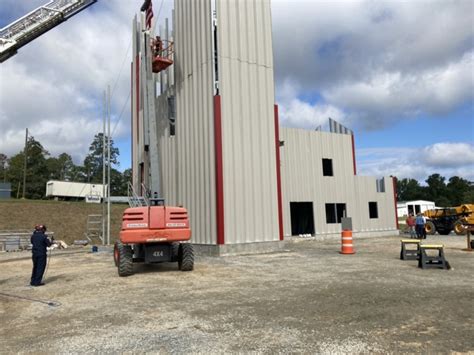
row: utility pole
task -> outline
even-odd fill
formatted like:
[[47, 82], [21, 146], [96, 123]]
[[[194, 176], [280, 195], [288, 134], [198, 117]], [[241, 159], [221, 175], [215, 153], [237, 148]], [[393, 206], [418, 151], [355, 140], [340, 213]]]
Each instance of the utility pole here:
[[103, 166], [102, 173], [103, 174], [102, 179], [102, 186], [103, 184], [102, 193], [102, 241], [104, 246], [106, 241], [105, 239], [106, 233], [105, 226], [106, 228], [106, 212], [105, 207], [106, 185], [105, 187], [106, 182], [106, 178], [105, 174], [106, 170], [106, 137], [105, 139], [106, 133], [106, 127], [107, 107], [107, 103], [106, 92], [104, 89], [103, 100], [103, 138], [102, 142], [103, 146], [102, 153], [102, 162]]
[[24, 153], [24, 163], [23, 182], [23, 188], [22, 199], [25, 199], [26, 183], [26, 179], [27, 161], [27, 153], [28, 135], [28, 128], [26, 128], [25, 142]]
[[110, 212], [111, 208], [110, 193], [110, 171], [111, 159], [110, 155], [111, 145], [110, 118], [111, 114], [110, 99], [110, 85], [108, 85], [107, 90], [107, 98], [108, 106], [107, 104], [108, 122], [108, 138], [107, 151], [108, 149], [107, 155], [108, 155], [107, 159], [108, 163], [107, 168], [108, 171], [107, 176], [108, 181], [107, 186], [107, 244], [110, 245]]

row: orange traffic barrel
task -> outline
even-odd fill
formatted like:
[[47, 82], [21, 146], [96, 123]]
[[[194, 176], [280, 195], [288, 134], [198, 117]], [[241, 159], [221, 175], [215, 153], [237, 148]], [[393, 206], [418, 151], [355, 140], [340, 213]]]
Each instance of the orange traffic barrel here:
[[341, 249], [340, 253], [343, 254], [355, 254], [353, 247], [352, 231], [350, 230], [346, 230], [346, 229], [342, 231], [341, 236]]

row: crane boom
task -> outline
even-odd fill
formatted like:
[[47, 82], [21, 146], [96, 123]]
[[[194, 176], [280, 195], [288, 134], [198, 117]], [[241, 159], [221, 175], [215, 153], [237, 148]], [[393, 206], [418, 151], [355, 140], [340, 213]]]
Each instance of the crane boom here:
[[55, 27], [89, 6], [98, 1], [96, 0], [53, 0], [38, 8], [10, 24], [0, 30], [0, 63], [6, 60], [17, 53], [17, 50], [30, 42], [44, 33]]

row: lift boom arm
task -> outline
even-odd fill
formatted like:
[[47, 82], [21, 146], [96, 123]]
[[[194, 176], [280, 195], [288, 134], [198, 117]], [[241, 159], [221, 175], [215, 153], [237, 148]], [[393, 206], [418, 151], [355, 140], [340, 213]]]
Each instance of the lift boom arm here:
[[89, 6], [98, 1], [96, 0], [53, 0], [42, 6], [37, 8], [21, 18], [1, 29], [0, 30], [0, 63], [6, 60], [17, 53], [17, 50], [30, 42], [44, 33], [55, 27]]

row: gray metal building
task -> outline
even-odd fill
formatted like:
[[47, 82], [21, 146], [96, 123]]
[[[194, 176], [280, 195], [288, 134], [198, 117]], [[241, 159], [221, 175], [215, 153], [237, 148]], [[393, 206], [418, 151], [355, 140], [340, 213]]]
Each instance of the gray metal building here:
[[340, 219], [345, 216], [352, 218], [352, 230], [358, 236], [386, 236], [395, 234], [397, 227], [395, 188], [394, 178], [388, 176], [379, 178], [356, 175], [355, 154], [352, 135], [290, 128], [281, 128], [279, 137], [283, 143], [281, 150], [281, 162], [284, 226], [285, 236], [303, 234], [339, 236], [341, 231]]
[[[300, 141], [306, 132], [282, 129], [279, 136], [278, 108], [275, 104], [270, 1], [266, 0], [175, 0], [172, 29], [168, 27], [168, 20], [159, 32], [162, 39], [174, 42], [174, 65], [157, 74], [152, 73], [149, 43], [151, 37], [143, 27], [144, 19], [135, 19], [133, 25], [132, 101], [133, 181], [136, 189], [157, 192], [164, 197], [169, 205], [184, 205], [189, 211], [193, 233], [193, 242], [218, 253], [267, 248], [278, 248], [285, 235], [291, 235], [291, 221], [290, 204], [299, 201], [312, 201], [316, 226], [314, 234], [335, 234], [340, 225], [320, 225], [322, 201], [318, 190], [334, 191], [335, 196], [326, 196], [329, 202], [347, 201], [347, 213], [353, 213], [354, 225], [360, 233], [376, 228], [380, 231], [392, 230], [395, 222], [393, 194], [370, 196], [378, 204], [379, 222], [365, 221], [363, 212], [356, 214], [356, 204], [362, 204], [358, 199], [375, 179], [359, 177], [343, 169], [332, 181], [305, 178], [303, 186], [293, 187], [302, 183], [291, 173], [291, 169], [309, 169], [304, 154], [323, 154], [317, 150], [303, 150]], [[318, 133], [308, 140], [315, 148], [322, 136], [333, 150], [334, 167], [344, 167], [347, 152], [339, 152], [339, 140], [346, 145], [346, 135]], [[280, 147], [280, 139], [285, 141], [284, 147]], [[352, 189], [360, 189], [360, 193], [354, 193]]]

